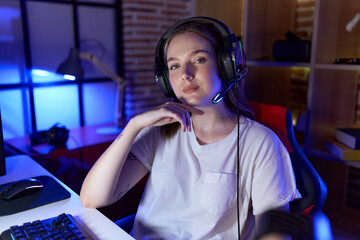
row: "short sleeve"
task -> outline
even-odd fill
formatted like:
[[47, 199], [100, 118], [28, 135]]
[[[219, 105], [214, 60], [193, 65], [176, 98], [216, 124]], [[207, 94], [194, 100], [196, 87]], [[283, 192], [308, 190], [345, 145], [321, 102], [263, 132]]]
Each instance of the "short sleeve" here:
[[154, 159], [156, 149], [161, 137], [160, 134], [160, 127], [147, 127], [142, 130], [138, 135], [135, 140], [133, 145], [132, 146], [130, 151], [139, 161], [143, 163], [145, 167], [149, 170], [151, 170]]
[[254, 173], [252, 185], [253, 214], [256, 215], [261, 214], [271, 209], [279, 208], [285, 205], [289, 202], [293, 200], [301, 197], [300, 193], [297, 191], [294, 173], [292, 167], [289, 155], [286, 149], [278, 138], [274, 133], [270, 132], [269, 136], [266, 136], [262, 144], [254, 166]]

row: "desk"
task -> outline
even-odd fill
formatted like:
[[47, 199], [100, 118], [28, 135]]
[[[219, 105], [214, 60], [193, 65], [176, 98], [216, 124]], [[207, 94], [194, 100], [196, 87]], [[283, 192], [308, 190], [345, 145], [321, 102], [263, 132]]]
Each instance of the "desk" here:
[[[20, 137], [6, 140], [5, 145], [12, 150], [13, 154], [23, 154], [28, 155], [43, 167], [75, 192], [79, 194], [84, 179], [90, 168], [113, 141], [117, 136], [117, 134], [111, 135], [102, 135], [97, 133], [98, 128], [115, 126], [112, 123], [110, 124], [78, 127], [69, 129], [69, 138], [65, 147], [56, 148], [47, 143], [34, 146], [31, 145], [29, 136]], [[145, 183], [144, 180], [139, 187], [136, 187], [130, 191], [116, 203], [110, 206], [99, 209], [104, 215], [114, 221], [134, 213], [137, 209], [141, 196], [138, 192], [141, 192]]]
[[46, 155], [59, 155], [64, 154], [70, 151], [78, 150], [79, 149], [90, 148], [102, 145], [108, 146], [117, 136], [117, 134], [111, 135], [102, 135], [97, 133], [97, 129], [104, 127], [110, 127], [114, 124], [104, 124], [106, 125], [85, 126], [69, 129], [69, 138], [64, 147], [57, 148], [47, 143], [45, 143], [34, 146], [31, 145], [30, 138], [29, 136], [19, 137], [11, 139], [6, 140], [5, 143], [12, 150], [18, 154], [24, 154], [28, 155], [33, 158]]
[[5, 140], [5, 151], [16, 155], [23, 154], [28, 155], [77, 193], [80, 192], [81, 185], [86, 175], [90, 168], [113, 141], [117, 136], [116, 134], [112, 135], [102, 135], [97, 133], [98, 128], [113, 126], [113, 124], [104, 124], [106, 125], [86, 126], [69, 129], [69, 138], [65, 146], [56, 148], [48, 143], [43, 143], [38, 145], [32, 146], [30, 140], [30, 136], [26, 136]]
[[61, 182], [27, 155], [18, 155], [6, 158], [7, 175], [0, 177], [0, 184], [18, 180], [23, 178], [34, 177], [42, 175], [51, 176], [56, 180], [70, 192], [71, 198], [67, 199], [22, 212], [6, 216], [0, 217], [0, 232], [2, 232], [13, 225], [19, 225], [25, 222], [33, 221], [39, 219], [44, 219], [57, 216], [62, 213], [68, 213], [73, 215], [77, 221], [85, 227], [95, 239], [114, 240], [129, 240], [134, 239], [130, 236], [96, 209], [88, 209], [83, 206], [80, 201], [80, 197], [68, 187]]

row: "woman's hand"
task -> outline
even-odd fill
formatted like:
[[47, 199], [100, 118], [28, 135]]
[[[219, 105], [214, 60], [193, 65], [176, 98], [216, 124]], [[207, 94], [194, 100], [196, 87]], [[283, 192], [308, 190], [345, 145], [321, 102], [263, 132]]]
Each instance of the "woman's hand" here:
[[175, 122], [180, 122], [181, 126], [183, 132], [187, 131], [191, 131], [190, 111], [194, 114], [198, 114], [202, 115], [203, 113], [202, 111], [191, 106], [180, 103], [170, 102], [161, 105], [153, 109], [138, 115], [133, 118], [141, 129], [148, 126], [161, 126]]

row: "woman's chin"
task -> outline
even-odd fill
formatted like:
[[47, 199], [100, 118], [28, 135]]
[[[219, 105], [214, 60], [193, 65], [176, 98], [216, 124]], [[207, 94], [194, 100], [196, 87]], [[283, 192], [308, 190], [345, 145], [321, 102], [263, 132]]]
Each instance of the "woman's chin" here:
[[179, 99], [182, 103], [190, 106], [197, 107], [204, 107], [210, 105], [212, 105], [212, 99], [206, 98], [199, 99], [201, 98], [197, 96], [189, 96], [187, 97], [183, 97]]

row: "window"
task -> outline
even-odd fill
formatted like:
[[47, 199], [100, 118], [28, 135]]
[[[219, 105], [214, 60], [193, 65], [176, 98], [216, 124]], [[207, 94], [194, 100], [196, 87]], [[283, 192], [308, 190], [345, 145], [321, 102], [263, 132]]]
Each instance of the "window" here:
[[84, 78], [71, 81], [64, 79], [62, 75], [56, 74], [56, 69], [68, 56], [71, 47], [77, 47], [80, 51], [93, 54], [114, 71], [122, 75], [121, 30], [121, 7], [120, 0], [79, 0], [75, 1], [61, 0], [1, 0], [0, 8], [0, 101], [5, 139], [23, 136], [35, 131], [46, 130], [58, 122], [69, 128], [87, 125], [103, 124], [114, 121], [116, 85], [92, 63], [81, 59], [85, 74]]

